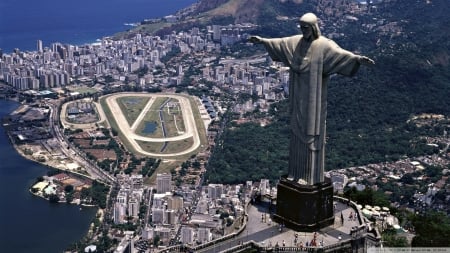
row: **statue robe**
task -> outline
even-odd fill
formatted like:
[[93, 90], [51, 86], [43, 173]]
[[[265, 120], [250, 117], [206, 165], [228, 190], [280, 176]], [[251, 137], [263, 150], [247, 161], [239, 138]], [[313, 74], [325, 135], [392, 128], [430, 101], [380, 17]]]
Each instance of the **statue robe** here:
[[289, 154], [289, 172], [288, 179], [304, 184], [312, 185], [324, 181], [325, 135], [326, 131], [325, 125], [327, 109], [327, 86], [330, 74], [339, 74], [350, 76], [356, 73], [360, 65], [358, 56], [341, 48], [333, 41], [321, 36], [312, 41], [302, 39], [302, 34], [290, 37], [271, 39], [261, 39], [273, 61], [281, 61], [290, 68], [289, 95], [291, 119], [291, 130]]

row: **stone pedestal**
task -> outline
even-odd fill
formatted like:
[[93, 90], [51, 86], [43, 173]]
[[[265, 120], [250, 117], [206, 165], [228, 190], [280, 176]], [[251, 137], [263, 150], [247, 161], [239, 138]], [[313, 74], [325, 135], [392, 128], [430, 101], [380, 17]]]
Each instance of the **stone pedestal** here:
[[314, 185], [302, 185], [282, 177], [277, 187], [276, 213], [273, 215], [273, 219], [277, 222], [297, 231], [315, 231], [324, 227], [334, 224], [333, 197], [333, 185], [329, 182], [325, 182]]

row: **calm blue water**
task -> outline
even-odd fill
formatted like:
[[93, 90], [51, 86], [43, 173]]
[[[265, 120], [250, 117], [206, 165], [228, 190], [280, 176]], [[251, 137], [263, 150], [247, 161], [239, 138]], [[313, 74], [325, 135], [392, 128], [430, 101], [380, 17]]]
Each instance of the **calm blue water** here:
[[[90, 223], [95, 216], [96, 208], [85, 208], [80, 211], [78, 207], [74, 205], [60, 204], [52, 204], [29, 193], [28, 188], [32, 185], [36, 178], [46, 174], [48, 168], [31, 161], [22, 158], [10, 144], [5, 132], [3, 128], [0, 128], [0, 153], [1, 157], [0, 168], [0, 198], [3, 204], [0, 210], [0, 252], [61, 252], [70, 244], [82, 238], [86, 233]], [[0, 118], [16, 108], [19, 104], [12, 102], [0, 99]]]
[[95, 42], [95, 40], [131, 28], [123, 24], [141, 21], [145, 19], [162, 17], [171, 14], [198, 1], [196, 0], [79, 0], [75, 1], [47, 0], [0, 0], [0, 47], [5, 52], [11, 52], [15, 47], [23, 51], [28, 50], [36, 51], [36, 41], [39, 39], [43, 41], [44, 46], [48, 46], [52, 43], [57, 42], [75, 44], [81, 44]]
[[150, 122], [146, 121], [145, 124], [145, 126], [143, 130], [142, 129], [142, 133], [147, 135], [149, 134], [153, 134], [156, 130], [157, 126], [156, 122]]

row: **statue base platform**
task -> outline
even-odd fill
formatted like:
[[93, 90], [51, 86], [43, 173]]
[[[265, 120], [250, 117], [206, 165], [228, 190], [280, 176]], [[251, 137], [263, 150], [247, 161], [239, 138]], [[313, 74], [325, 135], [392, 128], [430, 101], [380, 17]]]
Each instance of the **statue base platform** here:
[[282, 177], [277, 187], [276, 213], [273, 215], [273, 219], [278, 223], [283, 224], [287, 227], [297, 231], [314, 231], [334, 224], [333, 195], [333, 185], [329, 182], [324, 182], [314, 185], [305, 185], [299, 184], [286, 178]]

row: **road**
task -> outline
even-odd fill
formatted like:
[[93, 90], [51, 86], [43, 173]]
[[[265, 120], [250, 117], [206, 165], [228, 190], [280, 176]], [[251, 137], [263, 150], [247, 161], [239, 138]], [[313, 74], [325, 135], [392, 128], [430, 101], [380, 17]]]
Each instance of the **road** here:
[[76, 162], [87, 171], [90, 176], [95, 179], [109, 183], [113, 183], [115, 179], [104, 171], [93, 164], [87, 159], [84, 158], [85, 154], [84, 152], [80, 152], [66, 140], [62, 133], [57, 123], [59, 116], [66, 113], [59, 113], [56, 105], [49, 103], [50, 107], [50, 117], [49, 121], [51, 130], [59, 145], [62, 153], [67, 157], [69, 157]]
[[155, 100], [155, 97], [152, 96], [135, 121], [131, 127], [131, 130], [134, 132], [139, 124], [144, 118], [145, 116], [148, 112]]

